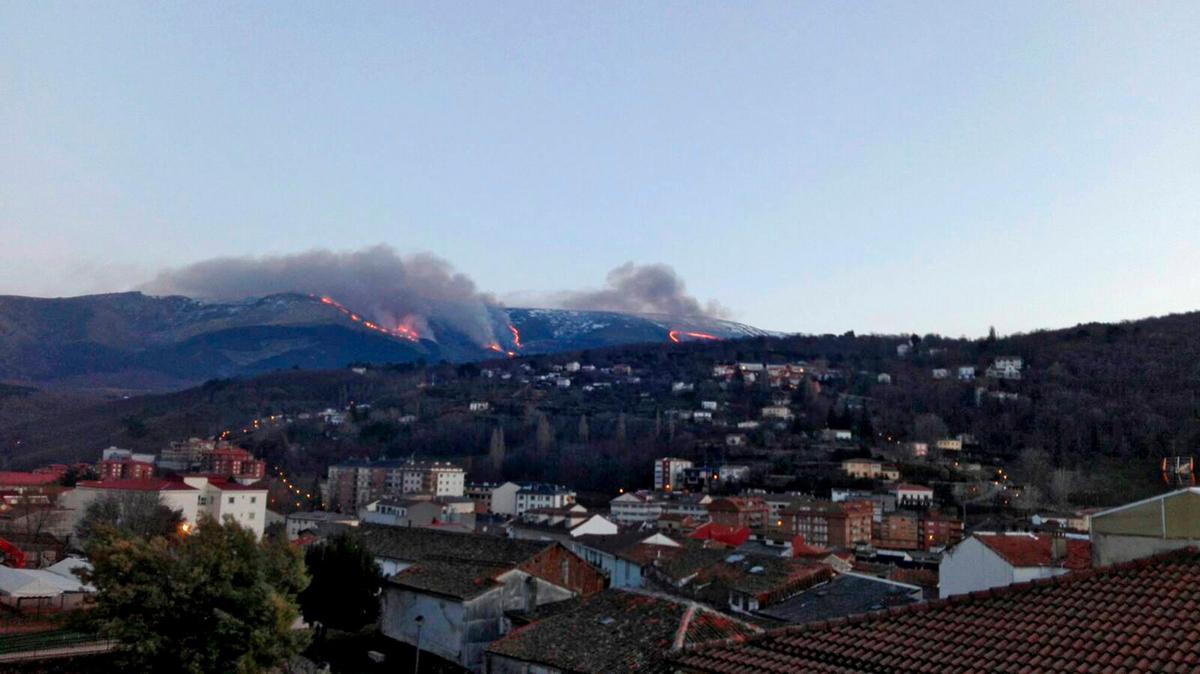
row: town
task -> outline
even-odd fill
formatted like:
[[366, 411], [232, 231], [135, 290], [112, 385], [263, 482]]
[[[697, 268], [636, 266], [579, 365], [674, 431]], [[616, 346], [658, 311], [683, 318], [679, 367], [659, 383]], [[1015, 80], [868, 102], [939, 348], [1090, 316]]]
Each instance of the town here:
[[[106, 503], [122, 513], [134, 510], [133, 494], [174, 512], [180, 537], [208, 516], [304, 552], [349, 540], [373, 560], [382, 582], [369, 653], [381, 664], [420, 658], [427, 669], [476, 672], [613, 671], [621, 662], [686, 671], [720, 671], [720, 658], [744, 658], [735, 643], [766, 638], [789, 626], [838, 624], [839, 619], [971, 601], [985, 603], [1001, 589], [1062, 577], [1186, 547], [1188, 489], [1127, 505], [1075, 507], [1051, 494], [1039, 497], [1028, 455], [1006, 466], [968, 433], [951, 434], [941, 421], [918, 417], [909, 432], [872, 431], [867, 406], [898, 377], [919, 376], [971, 391], [972, 406], [999, 393], [1017, 398], [1029, 368], [1020, 356], [998, 356], [978, 372], [970, 365], [880, 372], [844, 372], [821, 361], [713, 362], [696, 378], [678, 379], [656, 368], [609, 362], [606, 354], [596, 363], [564, 357], [497, 361], [448, 373], [354, 365], [348, 376], [364, 380], [400, 376], [418, 397], [462, 402], [421, 407], [440, 424], [463, 417], [492, 426], [484, 453], [457, 459], [378, 456], [345, 439], [376, 433], [381, 419], [400, 429], [419, 428], [426, 419], [372, 400], [259, 416], [205, 438], [175, 439], [156, 452], [108, 447], [91, 463], [46, 465], [27, 472], [0, 472], [3, 606], [49, 635], [62, 631], [58, 616], [86, 610], [94, 601], [86, 553], [91, 522]], [[301, 438], [339, 441], [346, 459], [331, 461], [318, 475], [293, 474], [293, 465], [311, 466], [310, 457], [270, 462], [254, 452]], [[626, 399], [657, 402], [653, 426], [621, 413], [602, 441], [604, 399], [617, 391]], [[588, 446], [607, 456], [613, 475], [570, 483], [563, 465]], [[538, 401], [529, 446], [507, 447], [505, 409], [528, 409], [522, 399]], [[591, 418], [581, 413], [571, 444], [546, 419], [579, 403], [598, 396]], [[557, 464], [556, 481], [520, 478], [522, 453]], [[1165, 511], [1168, 502], [1181, 520], [1131, 519], [1133, 513]], [[896, 343], [896, 358], [913, 359], [916, 339]], [[1190, 485], [1190, 465], [1169, 473], [1171, 484]], [[86, 634], [60, 652], [100, 646]], [[732, 643], [728, 655], [706, 655], [708, 643]], [[687, 457], [638, 454], [670, 447], [686, 450]], [[871, 381], [869, 395], [844, 393], [862, 379]], [[813, 415], [835, 424], [812, 429]], [[636, 436], [643, 427], [662, 441]], [[595, 488], [620, 482], [608, 495]]]

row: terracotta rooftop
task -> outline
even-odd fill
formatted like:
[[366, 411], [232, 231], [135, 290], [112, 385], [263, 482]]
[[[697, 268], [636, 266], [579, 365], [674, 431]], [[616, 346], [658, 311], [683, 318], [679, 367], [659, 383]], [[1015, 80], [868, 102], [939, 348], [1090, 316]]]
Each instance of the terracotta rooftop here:
[[615, 672], [648, 672], [669, 671], [665, 656], [681, 648], [708, 640], [749, 636], [761, 631], [752, 625], [699, 605], [651, 594], [618, 590], [608, 590], [588, 598], [551, 604], [548, 616], [518, 629], [491, 644], [487, 653], [551, 667], [558, 671], [586, 674], [607, 674]]
[[60, 478], [60, 474], [52, 472], [40, 473], [9, 471], [0, 471], [0, 486], [36, 486], [54, 483]]
[[90, 488], [106, 490], [133, 491], [197, 491], [194, 487], [187, 485], [181, 481], [156, 478], [148, 479], [122, 479], [99, 481], [80, 481], [76, 487]]
[[754, 672], [1086, 672], [1107, 673], [1192, 672], [1200, 670], [1200, 611], [1200, 552], [1191, 548], [1100, 569], [1086, 569], [1070, 574], [872, 614], [774, 630], [762, 636], [725, 640], [692, 648], [674, 658], [677, 672]]
[[1031, 567], [1060, 565], [1065, 568], [1076, 570], [1091, 567], [1091, 550], [1089, 541], [1080, 539], [1066, 539], [1066, 558], [1057, 564], [1052, 558], [1051, 547], [1053, 536], [1046, 534], [1031, 534], [1023, 533], [976, 533], [974, 537], [1014, 567]]

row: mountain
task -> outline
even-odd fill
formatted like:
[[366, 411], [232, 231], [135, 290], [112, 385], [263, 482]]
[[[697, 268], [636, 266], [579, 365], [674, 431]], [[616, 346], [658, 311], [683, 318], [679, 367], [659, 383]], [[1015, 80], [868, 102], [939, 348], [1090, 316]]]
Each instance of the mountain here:
[[215, 378], [249, 375], [287, 368], [338, 368], [352, 362], [393, 363], [484, 360], [502, 354], [542, 354], [645, 342], [722, 339], [771, 334], [746, 325], [714, 319], [583, 311], [488, 307], [481, 323], [489, 324], [495, 340], [490, 347], [452, 325], [431, 321], [422, 327], [421, 334], [389, 332], [334, 301], [297, 294], [280, 294], [233, 303], [204, 302], [184, 297], [155, 297], [132, 292], [50, 299], [0, 295], [0, 382], [53, 387], [99, 387], [129, 390], [172, 390]]

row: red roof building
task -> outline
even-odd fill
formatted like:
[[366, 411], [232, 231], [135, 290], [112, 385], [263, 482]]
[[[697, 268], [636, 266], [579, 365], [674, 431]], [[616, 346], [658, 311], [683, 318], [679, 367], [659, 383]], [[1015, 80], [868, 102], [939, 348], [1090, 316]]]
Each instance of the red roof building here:
[[154, 475], [154, 464], [128, 459], [107, 459], [100, 461], [97, 465], [97, 472], [100, 480], [142, 480], [150, 478]]
[[710, 522], [698, 527], [688, 538], [699, 540], [708, 540], [715, 541], [733, 548], [740, 546], [748, 540], [751, 534], [750, 529], [743, 527], [734, 527]]
[[939, 596], [944, 597], [1061, 575], [1091, 567], [1091, 548], [1089, 540], [1022, 532], [984, 533], [980, 531], [944, 553], [939, 568]]
[[1200, 671], [1200, 611], [1200, 551], [1190, 548], [1100, 569], [1085, 569], [1069, 575], [1010, 586], [871, 614], [773, 630], [764, 635], [718, 641], [686, 649], [674, 659], [674, 671], [690, 674], [732, 672], [743, 674], [790, 672], [1003, 672], [1053, 672], [1140, 673]]

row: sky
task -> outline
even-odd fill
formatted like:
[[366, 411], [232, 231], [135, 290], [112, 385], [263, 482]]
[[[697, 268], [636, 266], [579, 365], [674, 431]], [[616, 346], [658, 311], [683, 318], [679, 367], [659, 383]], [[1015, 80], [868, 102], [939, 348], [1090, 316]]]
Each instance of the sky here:
[[161, 271], [214, 257], [359, 250], [378, 244], [444, 258], [488, 292], [507, 299], [603, 286], [607, 272], [627, 262], [671, 265], [697, 299], [727, 307], [734, 319], [771, 329], [807, 332], [1005, 333], [1200, 309], [1200, 2], [1141, 2], [355, 3], [67, 3], [0, 2], [0, 294], [55, 296], [133, 289]]

